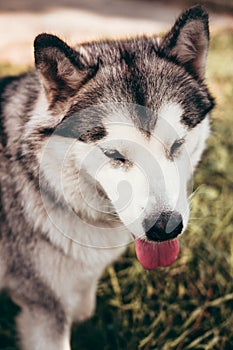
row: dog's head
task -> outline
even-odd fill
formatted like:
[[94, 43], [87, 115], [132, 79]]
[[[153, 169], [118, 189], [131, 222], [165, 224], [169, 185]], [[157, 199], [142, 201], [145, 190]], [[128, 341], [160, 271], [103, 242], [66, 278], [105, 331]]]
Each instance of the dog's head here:
[[[117, 217], [135, 237], [138, 257], [145, 268], [152, 268], [159, 265], [165, 266], [172, 263], [178, 254], [178, 245], [177, 236], [182, 233], [188, 222], [189, 212], [187, 185], [200, 158], [209, 132], [209, 126], [207, 116], [214, 104], [204, 82], [205, 68], [209, 41], [208, 16], [203, 7], [197, 6], [184, 12], [167, 35], [163, 38], [153, 37], [146, 37], [117, 41], [107, 41], [82, 44], [74, 50], [57, 37], [46, 34], [39, 35], [35, 41], [35, 57], [36, 65], [43, 87], [45, 104], [48, 105], [49, 115], [42, 120], [44, 126], [40, 133], [51, 137], [53, 144], [42, 168], [43, 177], [58, 194], [60, 185], [56, 185], [63, 177], [63, 196], [76, 212], [82, 211], [81, 215], [100, 221], [112, 217]], [[62, 164], [62, 176], [60, 173], [59, 164]]]

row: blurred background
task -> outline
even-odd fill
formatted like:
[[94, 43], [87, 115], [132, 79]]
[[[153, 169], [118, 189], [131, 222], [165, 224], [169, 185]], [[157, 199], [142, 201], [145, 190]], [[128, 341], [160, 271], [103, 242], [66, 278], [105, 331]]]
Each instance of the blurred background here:
[[[162, 268], [151, 272], [143, 270], [135, 257], [134, 247], [130, 246], [124, 256], [114, 265], [108, 268], [99, 284], [96, 313], [92, 319], [79, 326], [74, 326], [72, 336], [72, 349], [85, 350], [95, 349], [100, 350], [144, 349], [171, 350], [176, 349], [233, 350], [233, 344], [233, 114], [233, 0], [198, 1], [205, 5], [210, 14], [211, 41], [207, 69], [207, 83], [216, 100], [217, 104], [212, 116], [212, 132], [205, 155], [196, 173], [194, 187], [194, 194], [191, 200], [191, 214], [190, 223], [186, 232], [181, 239], [181, 257], [169, 268]], [[24, 72], [33, 65], [33, 41], [36, 35], [42, 32], [48, 32], [58, 35], [72, 44], [83, 41], [101, 38], [129, 36], [141, 34], [165, 33], [183, 9], [197, 2], [190, 0], [182, 1], [102, 0], [0, 0], [0, 76], [9, 75]], [[18, 350], [14, 326], [14, 317], [20, 311], [3, 292], [0, 297], [0, 350]]]
[[[35, 37], [38, 33], [45, 32], [49, 32], [60, 36], [72, 43], [106, 37], [112, 37], [127, 36], [146, 33], [151, 34], [158, 32], [165, 31], [174, 20], [183, 8], [196, 3], [192, 0], [182, 1], [159, 1], [150, 0], [146, 1], [134, 0], [28, 0], [0, 0], [0, 60], [17, 64], [26, 63], [32, 64], [33, 60], [33, 55], [32, 44]], [[214, 0], [205, 2], [212, 15], [210, 22], [213, 29], [224, 27], [228, 25], [233, 27], [233, 0]]]

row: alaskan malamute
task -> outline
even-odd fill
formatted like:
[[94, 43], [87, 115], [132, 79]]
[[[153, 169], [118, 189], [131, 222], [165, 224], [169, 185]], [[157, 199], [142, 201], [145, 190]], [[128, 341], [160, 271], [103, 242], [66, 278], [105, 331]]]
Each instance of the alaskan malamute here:
[[208, 115], [215, 104], [204, 82], [206, 60], [209, 42], [208, 15], [202, 7], [196, 6], [189, 9], [182, 14], [169, 33], [162, 38], [145, 36], [120, 40], [108, 40], [84, 43], [72, 48], [59, 38], [49, 34], [40, 34], [35, 40], [35, 71], [20, 76], [3, 78], [0, 82], [1, 113], [0, 118], [0, 190], [1, 194], [0, 209], [0, 287], [8, 290], [12, 298], [21, 308], [17, 323], [23, 350], [68, 350], [71, 324], [75, 321], [81, 321], [91, 316], [95, 308], [96, 285], [105, 267], [120, 256], [129, 242], [135, 241], [137, 258], [145, 269], [171, 265], [179, 254], [178, 236], [186, 229], [189, 216], [189, 209], [187, 185], [202, 154], [209, 131]]

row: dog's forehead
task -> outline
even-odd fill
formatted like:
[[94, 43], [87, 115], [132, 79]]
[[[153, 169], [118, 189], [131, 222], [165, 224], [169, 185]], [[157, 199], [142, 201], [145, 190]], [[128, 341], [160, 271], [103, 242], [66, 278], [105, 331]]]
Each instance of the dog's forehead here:
[[[175, 102], [167, 102], [165, 101], [156, 112], [148, 110], [148, 108], [141, 106], [129, 104], [117, 104], [115, 111], [108, 114], [104, 121], [104, 125], [107, 131], [108, 135], [107, 139], [122, 139], [141, 143], [150, 142], [151, 139], [156, 139], [162, 142], [169, 143], [176, 139], [184, 137], [188, 131], [187, 127], [181, 122], [181, 118], [184, 112], [181, 105]], [[135, 118], [131, 118], [133, 113], [141, 113], [140, 128], [138, 124], [135, 125]], [[147, 117], [150, 113], [150, 118], [154, 118], [154, 125], [153, 130], [148, 130], [148, 125]], [[145, 126], [143, 124], [142, 114], [144, 116]]]
[[[167, 120], [167, 125], [173, 125], [173, 129], [185, 128], [190, 129], [196, 126], [205, 116], [211, 105], [211, 101], [205, 86], [193, 77], [180, 65], [173, 62], [167, 57], [161, 57], [156, 38], [143, 38], [126, 41], [107, 42], [89, 44], [84, 48], [90, 57], [92, 53], [95, 60], [99, 55], [102, 62], [95, 77], [82, 87], [73, 98], [71, 107], [65, 117], [66, 124], [72, 132], [71, 137], [87, 133], [87, 140], [94, 141], [102, 139], [106, 134], [102, 127], [106, 123], [112, 122], [117, 123], [125, 120], [130, 123], [146, 137], [153, 135], [159, 128], [168, 132], [168, 128], [160, 126], [159, 120]], [[180, 130], [175, 132], [179, 134]]]
[[173, 103], [181, 105], [184, 113], [181, 121], [189, 127], [193, 127], [203, 119], [208, 101], [208, 97], [205, 91], [201, 89], [198, 83], [186, 72], [184, 68], [174, 64], [168, 60], [158, 57], [155, 52], [149, 56], [139, 52], [132, 65], [130, 66], [124, 63], [118, 63], [111, 65], [103, 65], [93, 83], [92, 98], [96, 95], [98, 103], [104, 103], [113, 102], [125, 104], [126, 103], [131, 104], [129, 115], [135, 125], [138, 129], [142, 129], [148, 133], [153, 133], [156, 124], [159, 111], [164, 105], [164, 103]]
[[158, 45], [159, 41], [157, 37], [140, 36], [140, 37], [129, 38], [117, 40], [103, 40], [84, 43], [80, 46], [77, 47], [79, 50], [82, 49], [92, 62], [89, 63], [94, 63], [99, 58], [101, 58], [101, 62], [105, 65], [113, 65], [123, 61], [128, 65], [131, 65], [136, 58], [140, 56], [140, 60], [144, 58], [148, 55], [154, 55], [158, 49]]
[[176, 139], [184, 138], [188, 134], [188, 129], [182, 121], [182, 117], [184, 114], [184, 110], [180, 104], [176, 102], [164, 102], [159, 109], [157, 115], [157, 121], [154, 129], [152, 133], [151, 132], [151, 137], [160, 138], [162, 142], [168, 143], [172, 142]]

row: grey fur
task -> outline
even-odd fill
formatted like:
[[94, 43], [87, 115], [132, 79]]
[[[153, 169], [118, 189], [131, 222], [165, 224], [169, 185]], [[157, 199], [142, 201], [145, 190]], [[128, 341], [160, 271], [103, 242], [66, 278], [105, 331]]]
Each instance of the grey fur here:
[[[103, 122], [111, 110], [111, 104], [127, 107], [133, 124], [149, 138], [156, 125], [158, 111], [164, 99], [179, 103], [185, 112], [181, 119], [188, 129], [193, 128], [202, 121], [214, 105], [213, 99], [209, 93], [204, 82], [203, 67], [197, 58], [206, 56], [209, 38], [208, 29], [208, 16], [202, 8], [195, 7], [183, 14], [172, 30], [158, 46], [156, 38], [142, 37], [118, 41], [107, 41], [86, 43], [73, 49], [56, 37], [45, 34], [40, 35], [35, 42], [36, 70], [22, 76], [0, 80], [0, 179], [0, 223], [0, 287], [8, 290], [17, 304], [22, 307], [22, 315], [18, 322], [22, 348], [26, 350], [45, 349], [39, 342], [39, 337], [45, 337], [47, 349], [68, 350], [69, 329], [73, 320], [81, 320], [93, 313], [96, 283], [106, 265], [118, 257], [123, 249], [116, 250], [112, 255], [108, 252], [100, 250], [100, 259], [106, 255], [105, 260], [93, 274], [88, 267], [79, 266], [74, 258], [64, 249], [51, 239], [49, 231], [42, 228], [48, 216], [42, 201], [41, 193], [52, 206], [58, 216], [71, 214], [62, 195], [54, 190], [53, 181], [45, 181], [45, 175], [41, 173], [38, 157], [47, 139], [52, 133], [68, 138], [74, 138], [86, 143], [96, 142], [108, 134]], [[51, 119], [42, 118], [36, 125], [31, 123], [42, 91], [45, 91]], [[75, 307], [69, 305], [69, 298], [75, 298], [70, 289], [76, 290], [82, 301], [77, 301], [78, 312], [74, 311]], [[31, 343], [25, 329], [29, 324], [37, 344]], [[35, 318], [44, 322], [46, 326], [41, 328], [38, 335], [32, 326], [39, 327]], [[65, 285], [71, 270], [71, 284], [67, 297]], [[108, 202], [108, 197], [99, 185], [98, 190], [102, 199]], [[104, 219], [111, 222], [116, 213], [107, 213]], [[193, 46], [194, 51], [182, 54], [182, 50], [186, 51]], [[88, 213], [81, 212], [80, 216], [88, 218]], [[35, 218], [34, 213], [38, 213], [39, 222]], [[27, 193], [28, 201], [24, 202]]]

